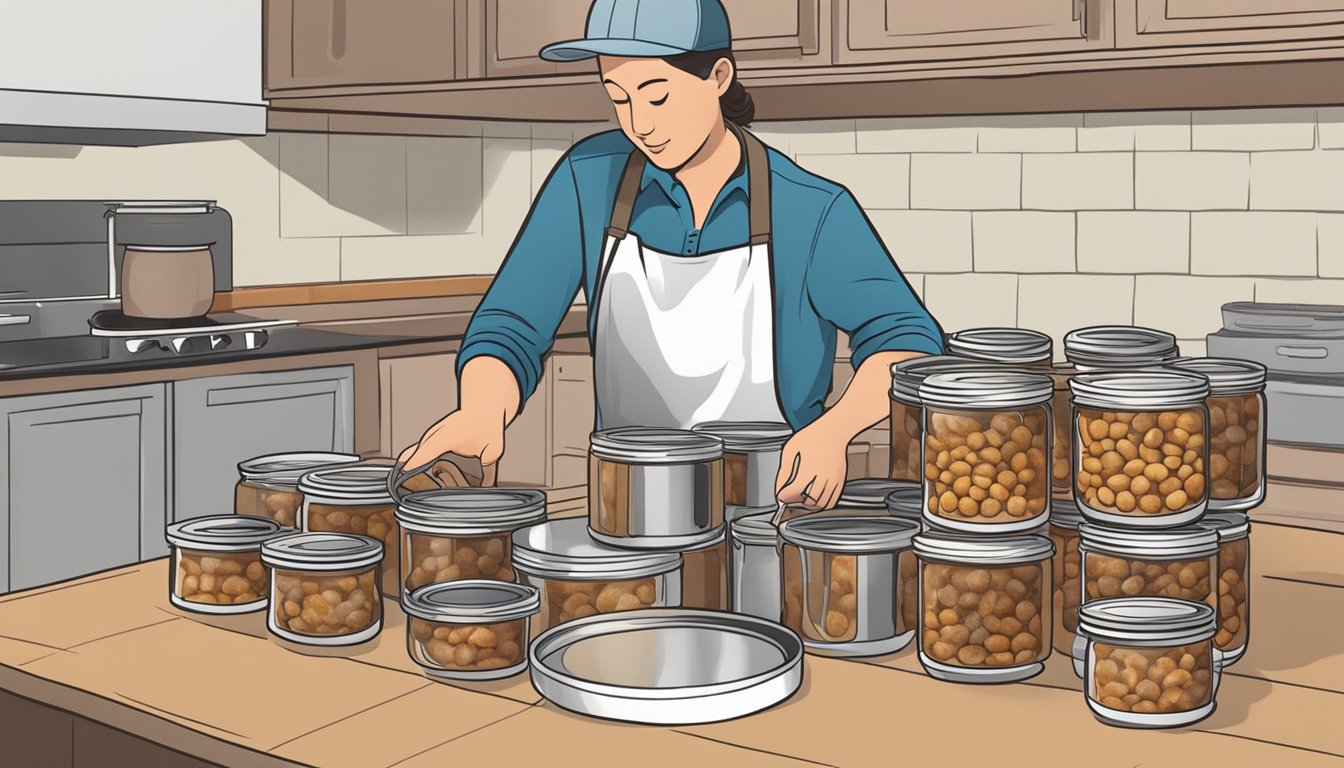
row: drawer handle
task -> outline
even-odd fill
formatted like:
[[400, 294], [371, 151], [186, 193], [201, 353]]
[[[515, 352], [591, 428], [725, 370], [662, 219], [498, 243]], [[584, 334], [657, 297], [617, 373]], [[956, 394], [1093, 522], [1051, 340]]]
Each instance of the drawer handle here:
[[332, 14], [332, 52], [333, 58], [338, 60], [345, 57], [347, 45], [347, 35], [348, 15], [347, 0], [334, 0]]
[[25, 325], [30, 323], [31, 319], [30, 315], [4, 314], [0, 314], [0, 326], [8, 326]]
[[1310, 347], [1283, 345], [1276, 346], [1276, 353], [1281, 357], [1305, 359], [1323, 359], [1328, 357], [1329, 353], [1328, 349], [1324, 347]]

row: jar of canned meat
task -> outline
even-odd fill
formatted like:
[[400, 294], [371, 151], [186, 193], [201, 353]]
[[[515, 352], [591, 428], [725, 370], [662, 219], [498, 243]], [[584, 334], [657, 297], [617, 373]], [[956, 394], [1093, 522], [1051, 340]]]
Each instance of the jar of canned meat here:
[[947, 335], [946, 346], [949, 355], [985, 361], [1013, 367], [1036, 366], [1049, 366], [1053, 357], [1053, 341], [1049, 335], [1033, 330], [1013, 328], [979, 328], [960, 331]]
[[1079, 374], [1070, 383], [1073, 395], [1073, 420], [1076, 425], [1073, 456], [1078, 507], [1086, 519], [1122, 526], [1173, 527], [1198, 521], [1207, 508], [1208, 413], [1205, 404], [1209, 389], [1208, 380], [1201, 376], [1159, 371]]
[[1217, 531], [1219, 539], [1217, 601], [1218, 630], [1214, 638], [1215, 660], [1220, 669], [1235, 663], [1245, 654], [1249, 638], [1250, 603], [1249, 599], [1250, 571], [1250, 523], [1247, 514], [1236, 512], [1222, 512], [1208, 514], [1200, 524]]
[[924, 416], [918, 389], [925, 378], [933, 373], [966, 370], [982, 370], [996, 367], [989, 363], [946, 355], [917, 357], [894, 364], [891, 369], [892, 374], [890, 436], [891, 479], [919, 482], [923, 480], [921, 458]]
[[775, 482], [780, 466], [782, 449], [794, 432], [788, 424], [772, 422], [731, 422], [719, 421], [699, 424], [692, 431], [720, 438], [724, 444], [724, 488], [725, 504], [729, 507], [755, 507], [772, 504], [775, 499]]
[[884, 500], [888, 515], [921, 523], [925, 507], [923, 487], [920, 483], [905, 483], [889, 492]]
[[1055, 547], [1052, 568], [1052, 579], [1054, 587], [1053, 633], [1053, 646], [1056, 651], [1072, 655], [1076, 632], [1078, 616], [1077, 612], [1081, 601], [1081, 555], [1079, 550], [1081, 515], [1075, 510], [1070, 510], [1060, 505], [1052, 511], [1049, 522], [1049, 535]]
[[964, 371], [929, 375], [920, 386], [920, 396], [925, 408], [924, 469], [925, 520], [932, 526], [953, 530], [1010, 532], [1038, 528], [1048, 516], [1051, 498], [1046, 462], [1051, 450], [1051, 380], [1043, 375], [1006, 371]]
[[233, 614], [264, 610], [267, 590], [267, 573], [260, 559], [262, 543], [282, 532], [281, 525], [272, 519], [235, 515], [197, 518], [169, 525], [166, 530], [166, 538], [172, 549], [169, 596], [171, 604], [189, 611], [217, 614]]
[[395, 515], [402, 532], [400, 578], [403, 594], [432, 583], [462, 579], [516, 580], [511, 560], [511, 535], [514, 530], [546, 520], [546, 497], [543, 491], [528, 489], [467, 489], [463, 488], [411, 493], [400, 500]]
[[760, 508], [756, 514], [739, 517], [728, 524], [731, 549], [729, 562], [730, 610], [778, 622], [782, 617], [780, 578], [780, 558], [777, 546], [778, 532], [773, 520], [775, 507]]
[[595, 432], [590, 439], [589, 530], [594, 539], [619, 547], [649, 549], [692, 547], [719, 539], [724, 521], [724, 442], [713, 435], [682, 430], [631, 427]]
[[531, 586], [489, 580], [463, 579], [451, 582], [431, 584], [414, 590], [403, 598], [402, 605], [407, 617], [407, 641], [410, 657], [431, 677], [452, 680], [490, 680], [513, 676], [526, 670], [530, 618], [539, 612], [539, 592]]
[[1174, 362], [1172, 368], [1206, 376], [1210, 383], [1210, 394], [1207, 401], [1209, 421], [1208, 457], [1209, 509], [1233, 511], [1250, 509], [1260, 504], [1265, 497], [1265, 390], [1268, 369], [1257, 363], [1235, 359], [1199, 358]]
[[681, 597], [681, 607], [711, 610], [728, 610], [729, 601], [727, 524], [725, 524], [718, 539], [708, 544], [700, 545], [693, 549], [682, 550]]
[[382, 565], [384, 572], [380, 583], [387, 596], [399, 599], [401, 594], [399, 572], [400, 535], [395, 517], [396, 503], [387, 488], [392, 466], [367, 464], [359, 464], [321, 469], [304, 474], [298, 483], [304, 499], [301, 511], [301, 527], [303, 531], [345, 533], [371, 537], [383, 543], [386, 556]]
[[384, 544], [370, 537], [335, 533], [293, 533], [269, 539], [262, 547], [261, 561], [270, 571], [271, 587], [267, 627], [272, 634], [285, 640], [308, 645], [339, 646], [362, 643], [378, 635], [382, 625], [382, 609], [380, 593], [381, 563], [384, 558]]
[[824, 656], [870, 656], [892, 653], [906, 646], [913, 636], [917, 614], [907, 605], [918, 602], [917, 562], [910, 545], [919, 525], [895, 517], [862, 517], [799, 518], [779, 524], [783, 570], [784, 624], [799, 634], [808, 650]]
[[592, 539], [583, 518], [561, 518], [520, 529], [512, 537], [514, 567], [522, 582], [538, 588], [541, 593], [541, 611], [533, 628], [534, 635], [565, 622], [599, 613], [607, 613], [653, 607], [676, 607], [681, 605], [681, 579], [682, 555], [676, 552], [618, 549]]
[[1099, 720], [1110, 725], [1139, 728], [1159, 728], [1185, 726], [1203, 719], [1214, 711], [1219, 674], [1214, 662], [1212, 639], [1217, 623], [1210, 606], [1163, 598], [1127, 598], [1105, 599], [1083, 605], [1080, 611], [1080, 631], [1086, 638], [1084, 683], [1088, 706]]
[[270, 518], [288, 528], [298, 528], [298, 518], [303, 496], [298, 487], [300, 477], [310, 471], [327, 466], [360, 462], [360, 457], [352, 454], [311, 452], [276, 454], [258, 457], [241, 462], [238, 466], [240, 479], [235, 492], [235, 510], [236, 514]]
[[938, 679], [966, 683], [995, 683], [1022, 680], [1040, 674], [1051, 651], [1051, 559], [1055, 549], [1049, 538], [1039, 535], [987, 536], [931, 531], [916, 535], [913, 548], [919, 559], [921, 634], [918, 659], [928, 674]]

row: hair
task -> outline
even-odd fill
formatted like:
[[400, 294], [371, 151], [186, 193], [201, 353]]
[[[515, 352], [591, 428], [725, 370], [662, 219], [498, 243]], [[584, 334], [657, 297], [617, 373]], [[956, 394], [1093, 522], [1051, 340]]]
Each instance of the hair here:
[[727, 90], [719, 99], [724, 118], [740, 126], [746, 126], [753, 120], [755, 111], [752, 97], [738, 79], [736, 63], [732, 50], [726, 48], [702, 52], [696, 51], [664, 58], [668, 63], [685, 72], [693, 74], [702, 79], [708, 78], [712, 72], [715, 64], [721, 59], [727, 59], [734, 65], [732, 81]]

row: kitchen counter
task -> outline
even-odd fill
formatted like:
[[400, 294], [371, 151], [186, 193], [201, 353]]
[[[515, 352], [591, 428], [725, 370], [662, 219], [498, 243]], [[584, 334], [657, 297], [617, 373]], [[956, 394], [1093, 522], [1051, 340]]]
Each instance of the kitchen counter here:
[[[894, 656], [856, 661], [807, 656], [804, 685], [791, 701], [734, 722], [675, 728], [643, 727], [581, 718], [542, 701], [523, 676], [491, 684], [450, 686], [421, 676], [405, 651], [405, 616], [390, 602], [382, 637], [352, 650], [298, 653], [267, 638], [263, 615], [207, 618], [175, 611], [166, 600], [167, 561], [159, 560], [0, 599], [0, 690], [0, 740], [10, 758], [14, 744], [71, 754], [62, 741], [75, 740], [76, 759], [60, 758], [59, 765], [77, 765], [82, 733], [93, 727], [138, 736], [180, 753], [170, 765], [196, 764], [181, 755], [228, 765], [407, 766], [488, 765], [623, 765], [842, 766], [1085, 765], [1089, 768], [1145, 766], [1344, 765], [1344, 624], [1344, 535], [1270, 522], [1253, 512], [1252, 631], [1249, 652], [1223, 679], [1216, 713], [1200, 724], [1170, 732], [1135, 731], [1101, 726], [1087, 709], [1066, 658], [1053, 655], [1044, 674], [1018, 685], [970, 686], [938, 682], [922, 674], [912, 646]], [[5, 728], [25, 728], [22, 741], [9, 738]]]

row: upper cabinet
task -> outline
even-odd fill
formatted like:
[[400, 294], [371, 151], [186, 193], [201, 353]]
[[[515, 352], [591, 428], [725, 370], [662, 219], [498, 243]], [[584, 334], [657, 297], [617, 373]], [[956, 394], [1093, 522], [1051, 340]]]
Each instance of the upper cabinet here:
[[1335, 39], [1336, 43], [1344, 36], [1344, 0], [1117, 0], [1117, 40], [1124, 47], [1205, 45], [1212, 44], [1265, 43]]

